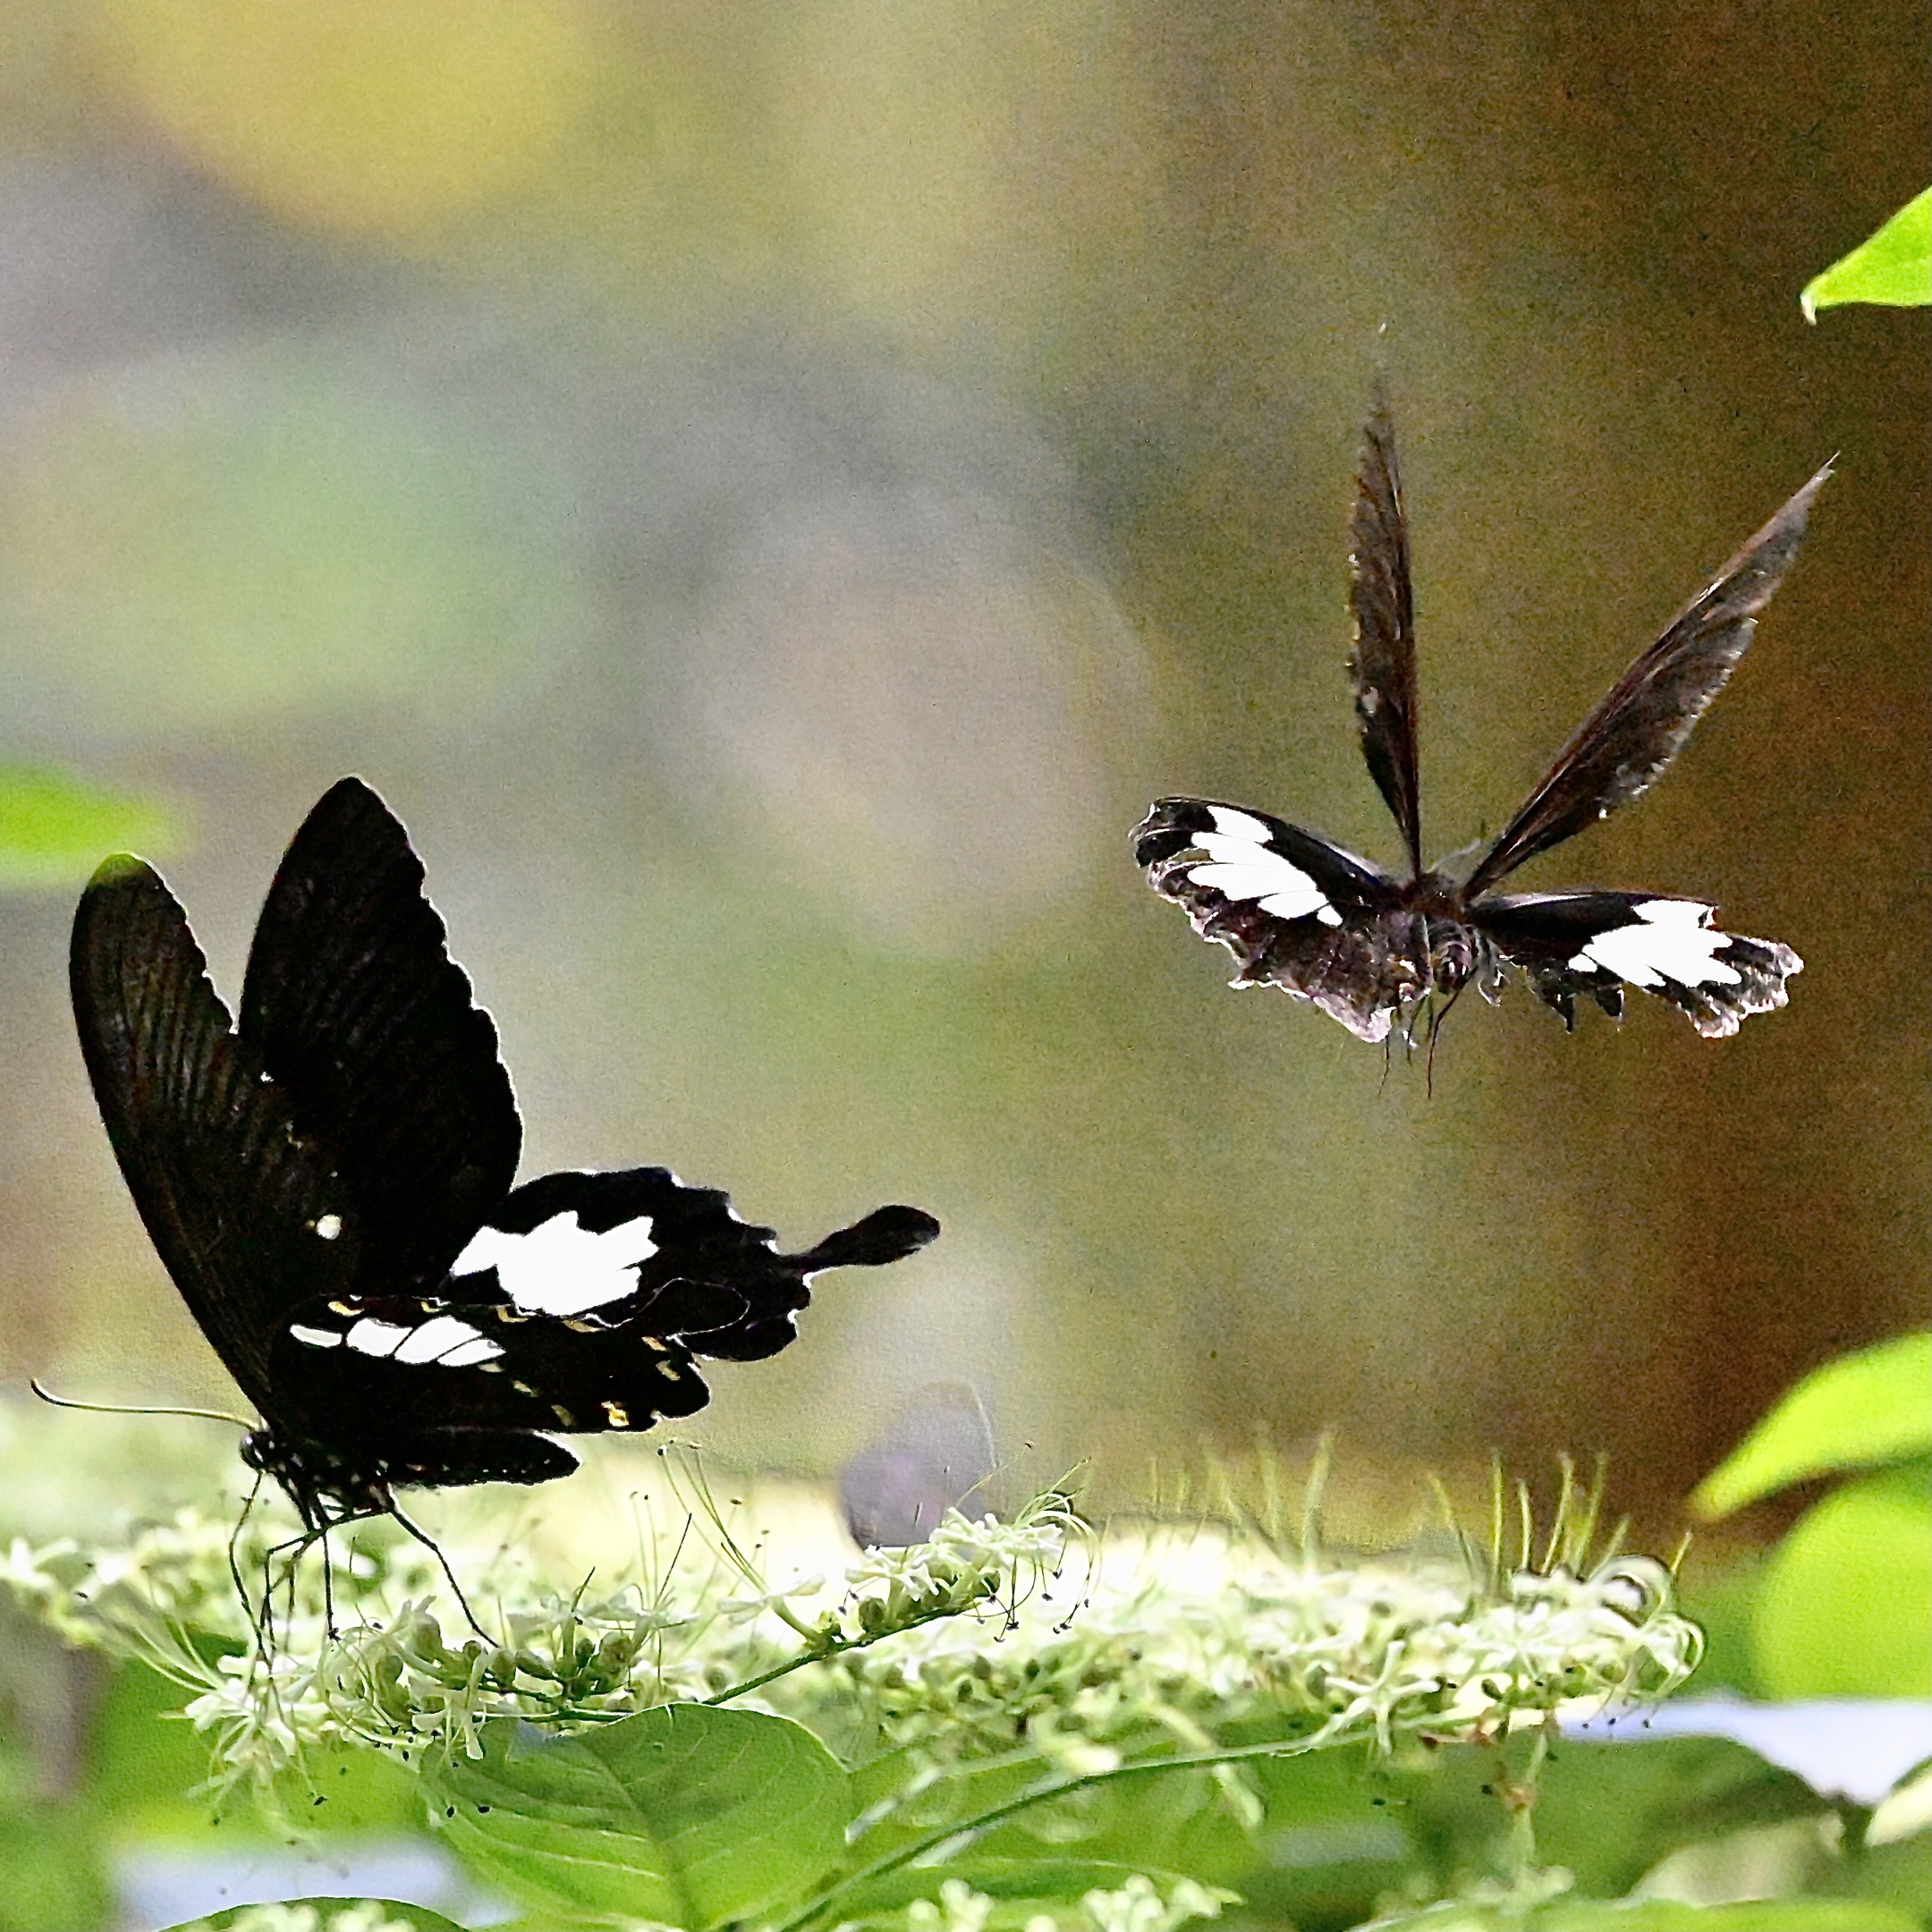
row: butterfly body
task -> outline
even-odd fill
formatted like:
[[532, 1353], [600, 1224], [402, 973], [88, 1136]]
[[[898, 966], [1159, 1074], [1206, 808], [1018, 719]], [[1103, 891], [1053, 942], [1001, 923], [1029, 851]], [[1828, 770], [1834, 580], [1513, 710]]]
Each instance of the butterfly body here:
[[522, 1131], [493, 1024], [453, 961], [404, 831], [373, 791], [350, 778], [326, 793], [290, 845], [257, 926], [237, 1027], [214, 990], [181, 906], [153, 869], [125, 856], [101, 868], [77, 910], [71, 957], [73, 1003], [84, 1055], [109, 1136], [142, 1218], [190, 1309], [263, 1419], [242, 1445], [247, 1463], [282, 1482], [310, 1527], [393, 1506], [397, 1487], [552, 1480], [577, 1464], [548, 1432], [636, 1431], [708, 1402], [699, 1359], [760, 1360], [792, 1341], [811, 1275], [829, 1267], [889, 1263], [929, 1242], [938, 1224], [913, 1208], [883, 1208], [800, 1255], [777, 1253], [774, 1231], [741, 1221], [720, 1191], [689, 1186], [665, 1167], [554, 1174], [512, 1189]]
[[1785, 981], [1802, 963], [1787, 945], [1719, 931], [1711, 904], [1651, 893], [1597, 889], [1504, 895], [1491, 889], [1515, 868], [1637, 796], [1663, 772], [1748, 647], [1757, 618], [1794, 558], [1811, 503], [1829, 467], [1803, 487], [1674, 621], [1578, 729], [1548, 773], [1487, 850], [1425, 869], [1421, 862], [1414, 632], [1406, 521], [1386, 406], [1378, 402], [1365, 436], [1351, 554], [1356, 706], [1366, 761], [1404, 838], [1410, 869], [1395, 876], [1309, 830], [1246, 806], [1191, 796], [1160, 799], [1134, 834], [1136, 858], [1154, 891], [1182, 906], [1200, 936], [1225, 945], [1237, 960], [1236, 987], [1270, 983], [1310, 1002], [1366, 1041], [1382, 1042], [1400, 1018], [1473, 987], [1494, 1001], [1513, 970], [1570, 1025], [1580, 998], [1619, 1018], [1631, 985], [1675, 1004], [1707, 1037], [1733, 1034], [1744, 1016], [1785, 1004]]

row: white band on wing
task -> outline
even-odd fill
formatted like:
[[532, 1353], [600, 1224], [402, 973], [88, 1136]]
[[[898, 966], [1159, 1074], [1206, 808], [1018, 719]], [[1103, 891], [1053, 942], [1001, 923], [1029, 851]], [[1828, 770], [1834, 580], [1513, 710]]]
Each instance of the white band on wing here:
[[1342, 923], [1342, 916], [1310, 874], [1267, 847], [1268, 826], [1247, 814], [1219, 806], [1210, 808], [1216, 830], [1193, 835], [1193, 843], [1208, 853], [1208, 861], [1190, 864], [1187, 876], [1194, 884], [1216, 890], [1232, 902], [1256, 902], [1262, 911], [1286, 920], [1313, 917], [1332, 927]]
[[1595, 936], [1570, 962], [1572, 970], [1586, 971], [1594, 968], [1608, 970], [1632, 986], [1652, 988], [1666, 979], [1685, 987], [1741, 984], [1742, 974], [1715, 954], [1732, 942], [1732, 936], [1708, 925], [1715, 909], [1694, 902], [1660, 899], [1638, 902], [1631, 908], [1636, 920]]

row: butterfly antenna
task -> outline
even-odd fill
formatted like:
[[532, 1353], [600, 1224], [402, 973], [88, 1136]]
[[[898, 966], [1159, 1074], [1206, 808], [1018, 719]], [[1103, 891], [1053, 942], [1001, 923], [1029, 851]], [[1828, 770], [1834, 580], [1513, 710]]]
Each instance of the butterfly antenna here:
[[59, 1408], [95, 1412], [140, 1415], [178, 1416], [225, 1421], [246, 1432], [255, 1427], [252, 1423], [225, 1411], [191, 1407], [125, 1405], [89, 1402], [60, 1396], [53, 1393], [36, 1378], [30, 1377], [29, 1385], [35, 1395], [50, 1405]]
[[473, 1632], [487, 1645], [497, 1647], [500, 1640], [483, 1628], [477, 1619], [445, 1554], [434, 1538], [392, 1504], [386, 1513], [411, 1536], [433, 1554], [450, 1585], [464, 1617]]

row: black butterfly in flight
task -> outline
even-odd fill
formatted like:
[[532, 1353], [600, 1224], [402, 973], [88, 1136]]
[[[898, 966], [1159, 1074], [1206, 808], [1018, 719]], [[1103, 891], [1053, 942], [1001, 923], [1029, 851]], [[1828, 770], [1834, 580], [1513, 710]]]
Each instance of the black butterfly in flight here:
[[1240, 963], [1233, 986], [1271, 983], [1314, 1004], [1365, 1041], [1385, 1042], [1394, 1021], [1472, 984], [1493, 1002], [1511, 966], [1572, 1027], [1580, 995], [1619, 1018], [1627, 985], [1675, 1004], [1706, 1037], [1734, 1034], [1744, 1016], [1785, 1004], [1785, 981], [1802, 963], [1787, 945], [1716, 930], [1711, 904], [1650, 893], [1588, 889], [1502, 895], [1492, 889], [1513, 870], [1643, 792], [1670, 764], [1750, 645], [1757, 619], [1793, 561], [1828, 464], [1801, 487], [1661, 632], [1584, 721], [1496, 839], [1464, 875], [1449, 861], [1424, 870], [1419, 803], [1416, 657], [1407, 527], [1390, 414], [1378, 394], [1364, 435], [1352, 533], [1352, 679], [1364, 757], [1407, 847], [1408, 875], [1398, 878], [1311, 832], [1244, 806], [1185, 796], [1159, 800], [1134, 834], [1136, 857], [1154, 891], [1182, 906], [1199, 935], [1224, 945]]
[[151, 867], [126, 855], [103, 864], [80, 902], [71, 946], [72, 996], [87, 1067], [120, 1165], [157, 1249], [199, 1325], [262, 1419], [243, 1443], [244, 1460], [286, 1487], [309, 1530], [394, 1508], [396, 1486], [543, 1481], [569, 1474], [578, 1460], [547, 1433], [634, 1430], [699, 1410], [709, 1398], [694, 1358], [757, 1360], [790, 1343], [811, 1275], [837, 1266], [891, 1263], [932, 1241], [939, 1224], [913, 1208], [886, 1206], [800, 1254], [775, 1253], [774, 1231], [740, 1221], [721, 1191], [686, 1185], [664, 1167], [553, 1174], [513, 1189], [522, 1130], [492, 1022], [452, 959], [404, 829], [371, 789], [349, 777], [323, 796], [290, 844], [264, 906], [248, 962], [238, 1030], [213, 989], [181, 906]]

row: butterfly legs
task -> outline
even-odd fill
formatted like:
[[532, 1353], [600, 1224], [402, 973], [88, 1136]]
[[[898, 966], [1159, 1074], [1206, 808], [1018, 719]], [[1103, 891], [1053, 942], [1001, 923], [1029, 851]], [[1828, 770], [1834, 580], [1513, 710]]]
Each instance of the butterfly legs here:
[[288, 1621], [292, 1624], [297, 1612], [300, 1563], [309, 1548], [319, 1542], [322, 1546], [325, 1628], [330, 1640], [338, 1635], [335, 1616], [332, 1561], [326, 1538], [330, 1530], [379, 1512], [361, 1512], [354, 1515], [328, 1517], [309, 1496], [298, 1495], [294, 1497], [304, 1525], [302, 1531], [267, 1547], [260, 1555], [263, 1583], [259, 1627], [263, 1634], [265, 1656], [273, 1646], [275, 1559], [283, 1557]]
[[1437, 1039], [1443, 1024], [1470, 981], [1466, 979], [1460, 981], [1438, 1007], [1432, 999], [1428, 1002], [1429, 1009], [1426, 1030], [1425, 1097], [1433, 1098], [1433, 1072]]
[[284, 1558], [290, 1617], [293, 1616], [296, 1600], [296, 1571], [303, 1555], [313, 1546], [321, 1545], [325, 1625], [329, 1639], [338, 1637], [334, 1596], [332, 1555], [326, 1540], [332, 1531], [362, 1522], [390, 1518], [435, 1557], [470, 1630], [483, 1641], [493, 1646], [499, 1640], [479, 1623], [445, 1555], [435, 1539], [391, 1503], [338, 1513], [328, 1513], [314, 1498], [297, 1498], [305, 1525], [303, 1531], [271, 1546], [263, 1555], [264, 1593], [261, 1628], [272, 1633], [273, 1564], [278, 1556]]
[[255, 1640], [258, 1654], [266, 1658], [268, 1649], [268, 1636], [263, 1622], [258, 1617], [242, 1573], [239, 1548], [250, 1518], [257, 1505], [266, 1472], [258, 1470], [229, 1539], [226, 1552], [229, 1572], [245, 1619]]
[[445, 1554], [436, 1541], [392, 1503], [386, 1512], [407, 1533], [433, 1555], [449, 1584], [465, 1619], [472, 1631], [487, 1645], [496, 1647], [499, 1640], [481, 1626], [472, 1610]]

